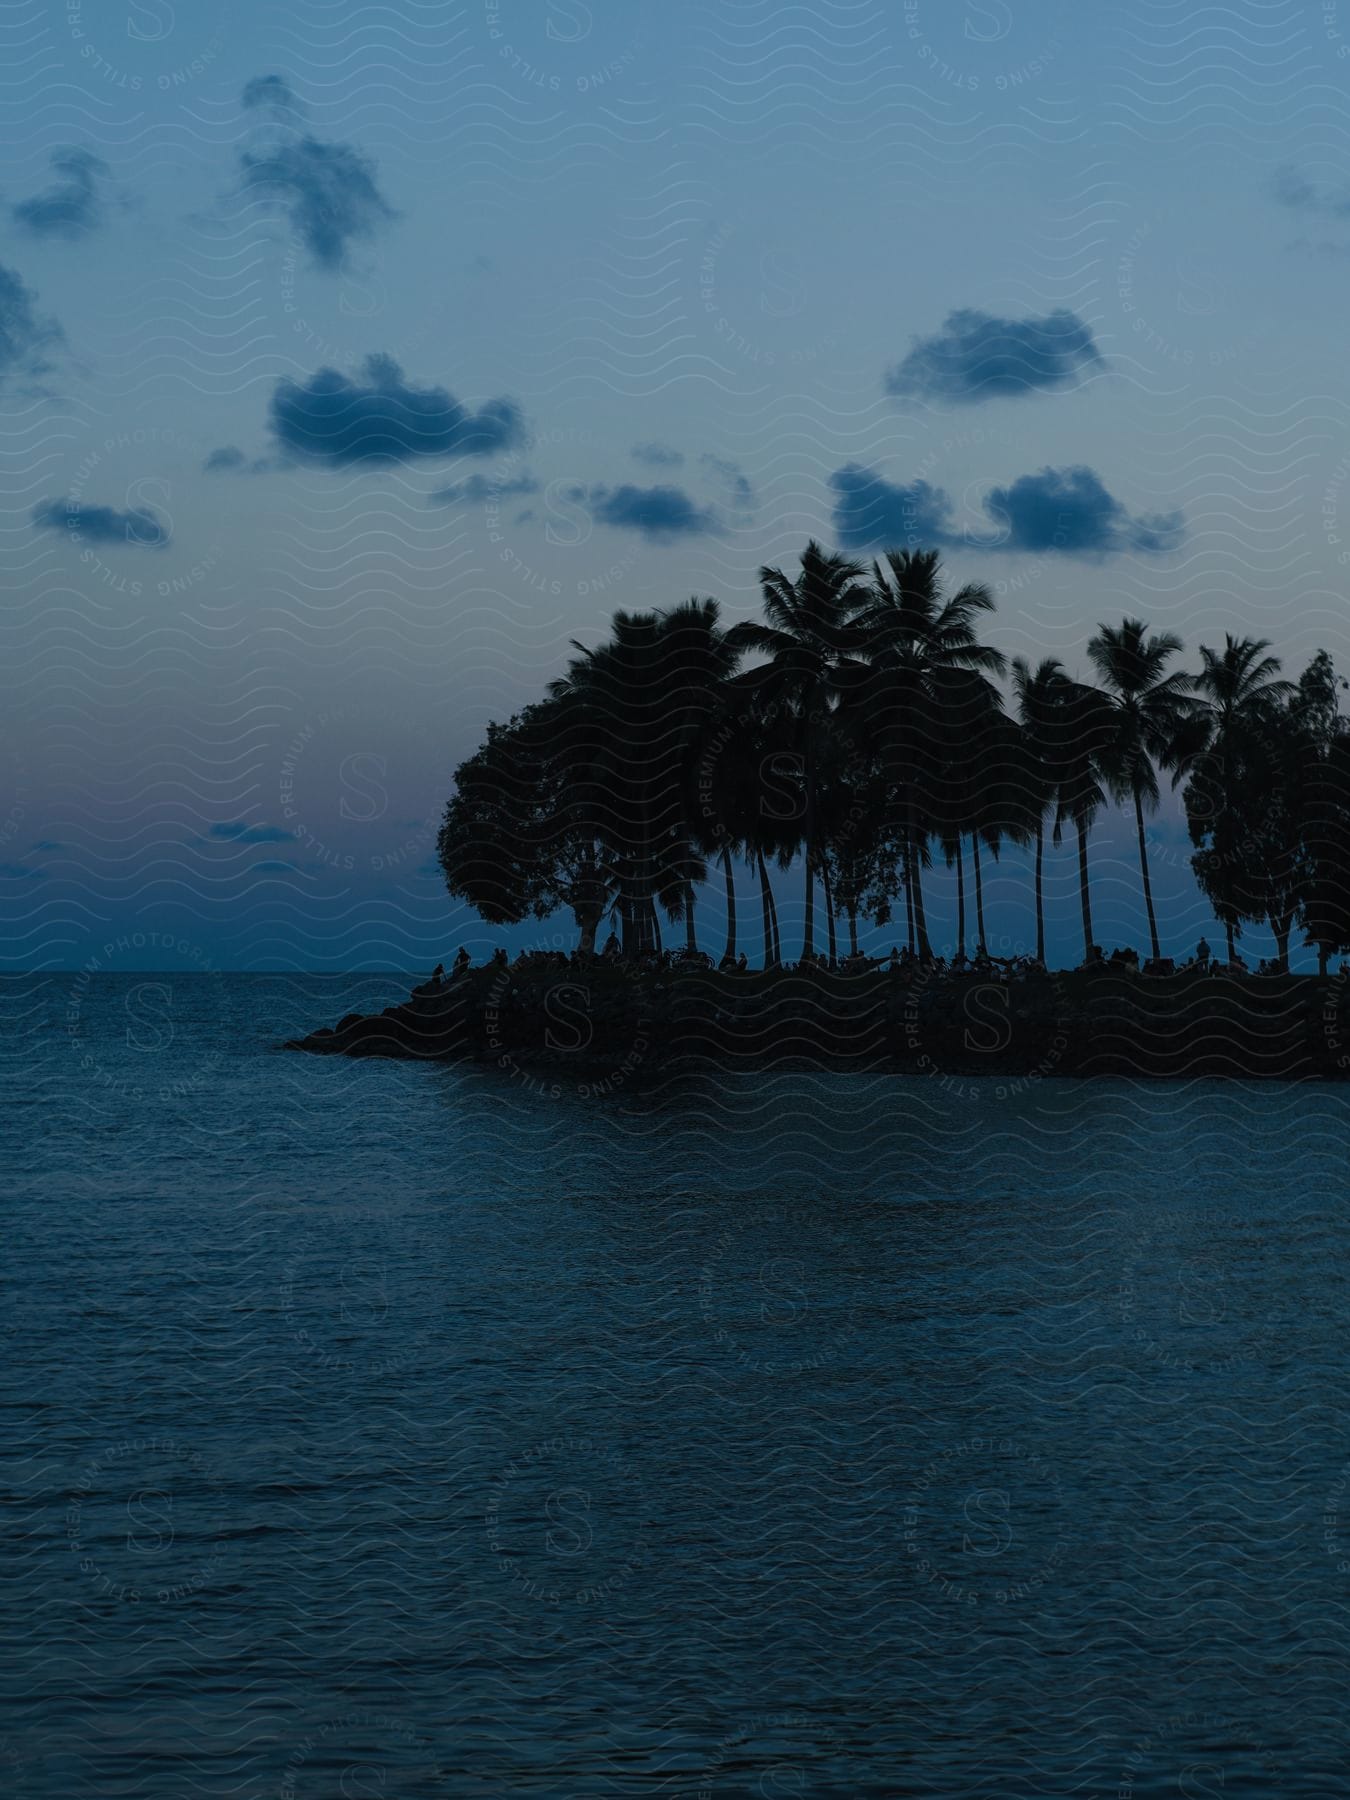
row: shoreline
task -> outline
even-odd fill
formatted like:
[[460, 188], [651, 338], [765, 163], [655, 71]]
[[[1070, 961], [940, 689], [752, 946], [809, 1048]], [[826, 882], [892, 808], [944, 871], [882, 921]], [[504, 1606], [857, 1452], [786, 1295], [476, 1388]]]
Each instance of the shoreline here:
[[1146, 977], [1109, 968], [1041, 973], [1006, 979], [984, 974], [788, 969], [724, 972], [697, 965], [659, 969], [598, 961], [543, 967], [488, 966], [415, 988], [406, 1000], [373, 1015], [354, 1014], [284, 1046], [314, 1054], [460, 1063], [522, 1071], [554, 1070], [597, 1092], [676, 1071], [787, 1068], [896, 1073], [955, 1079], [983, 1076], [1032, 1084], [1051, 1076], [1345, 1080], [1350, 1072], [1350, 976], [1232, 975], [1189, 971]]

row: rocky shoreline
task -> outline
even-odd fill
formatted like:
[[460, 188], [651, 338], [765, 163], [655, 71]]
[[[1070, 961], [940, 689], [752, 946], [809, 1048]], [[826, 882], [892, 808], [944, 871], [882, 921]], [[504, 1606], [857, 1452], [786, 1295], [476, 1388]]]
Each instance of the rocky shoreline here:
[[1191, 972], [1148, 979], [1110, 969], [1036, 974], [1008, 982], [980, 975], [901, 976], [877, 968], [854, 974], [820, 969], [724, 972], [698, 967], [655, 970], [600, 961], [535, 971], [491, 966], [416, 988], [406, 1001], [373, 1015], [353, 1015], [285, 1046], [311, 1053], [487, 1065], [509, 1072], [548, 1069], [596, 1092], [683, 1067], [766, 1069], [796, 1067], [889, 1071], [938, 1078], [979, 1077], [1032, 1082], [1056, 1076], [1342, 1080], [1350, 1069], [1350, 984], [1345, 977], [1216, 975]]

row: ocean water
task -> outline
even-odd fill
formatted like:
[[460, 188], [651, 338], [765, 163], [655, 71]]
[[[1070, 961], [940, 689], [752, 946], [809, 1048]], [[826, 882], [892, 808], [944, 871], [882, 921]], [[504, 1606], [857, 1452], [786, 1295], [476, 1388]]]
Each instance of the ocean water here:
[[403, 996], [397, 979], [125, 974], [5, 979], [4, 1595], [0, 1767], [5, 1795], [115, 1800], [699, 1796], [971, 1797], [1344, 1796], [1350, 1636], [1350, 1434], [1347, 1430], [1350, 1095], [1333, 1087], [730, 1073], [710, 1080], [561, 1065], [547, 1078], [287, 1054], [285, 1037]]

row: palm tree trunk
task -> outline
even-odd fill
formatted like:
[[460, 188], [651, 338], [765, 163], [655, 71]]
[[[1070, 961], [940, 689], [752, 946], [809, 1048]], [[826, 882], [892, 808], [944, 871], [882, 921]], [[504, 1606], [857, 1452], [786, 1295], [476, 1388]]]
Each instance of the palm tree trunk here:
[[684, 906], [686, 933], [686, 949], [691, 952], [697, 952], [697, 943], [695, 929], [695, 895], [693, 881], [686, 880]]
[[722, 859], [725, 881], [726, 910], [727, 914], [726, 956], [734, 960], [737, 953], [737, 924], [736, 897], [732, 863], [729, 851], [725, 846], [722, 851]]
[[808, 961], [814, 953], [814, 873], [809, 841], [804, 851], [805, 892], [802, 961]]
[[859, 950], [857, 932], [857, 915], [856, 910], [851, 904], [848, 909], [848, 918], [850, 941], [850, 954], [856, 957]]
[[1035, 869], [1036, 951], [1037, 961], [1045, 965], [1045, 936], [1043, 879], [1044, 827], [1043, 820], [1038, 820], [1036, 840]]
[[1087, 848], [1087, 823], [1080, 817], [1075, 821], [1077, 830], [1081, 909], [1084, 938], [1084, 963], [1090, 962], [1093, 943], [1093, 931], [1091, 911]]
[[915, 930], [912, 883], [908, 845], [907, 840], [902, 857], [906, 907], [907, 941], [909, 953], [913, 955], [915, 948]]
[[1226, 938], [1227, 959], [1230, 964], [1233, 960], [1235, 955], [1235, 944], [1233, 923], [1230, 915], [1224, 921]]
[[987, 952], [983, 897], [982, 872], [978, 831], [972, 835], [972, 849], [976, 910], [977, 934], [977, 955], [984, 956]]
[[803, 826], [805, 896], [802, 961], [806, 962], [814, 955], [814, 888], [815, 800], [810, 715], [808, 711], [803, 742], [803, 780], [805, 808]]
[[837, 963], [837, 947], [836, 922], [832, 890], [829, 874], [828, 861], [822, 865], [822, 890], [828, 925], [828, 956], [831, 964]]
[[1325, 978], [1328, 972], [1329, 958], [1329, 950], [1325, 942], [1319, 942], [1317, 946], [1318, 958], [1318, 973], [1320, 978]]
[[664, 946], [655, 898], [647, 897], [645, 908], [651, 954], [660, 955]]
[[580, 908], [574, 907], [574, 917], [579, 930], [578, 953], [585, 958], [594, 955], [595, 942], [600, 916], [592, 907]]
[[957, 885], [957, 936], [956, 953], [961, 959], [965, 958], [966, 928], [966, 907], [963, 845], [961, 836], [958, 831], [955, 847], [955, 854]]
[[1156, 963], [1161, 956], [1157, 924], [1152, 895], [1141, 794], [1136, 787], [1134, 797], [1143, 889], [1149, 926], [1152, 958]]
[[767, 867], [761, 849], [756, 849], [756, 864], [761, 886], [761, 899], [764, 942], [764, 968], [776, 967], [780, 960], [776, 915]]
[[927, 928], [921, 881], [921, 847], [916, 843], [911, 809], [908, 845], [913, 877], [914, 917], [918, 955], [925, 960], [931, 957], [931, 948]]
[[1288, 947], [1293, 918], [1286, 914], [1281, 920], [1271, 916], [1270, 923], [1276, 939], [1278, 964], [1282, 972], [1288, 972]]

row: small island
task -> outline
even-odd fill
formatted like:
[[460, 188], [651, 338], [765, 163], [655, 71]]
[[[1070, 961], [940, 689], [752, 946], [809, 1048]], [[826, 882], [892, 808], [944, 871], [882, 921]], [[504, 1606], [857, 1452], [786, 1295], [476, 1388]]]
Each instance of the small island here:
[[[351, 1016], [292, 1045], [313, 1052], [486, 1062], [533, 1081], [551, 1066], [616, 1086], [673, 1066], [890, 1068], [945, 1079], [1110, 1075], [1340, 1078], [1346, 1073], [1344, 976], [1328, 974], [1331, 958], [1350, 951], [1350, 722], [1338, 710], [1343, 683], [1324, 650], [1291, 682], [1265, 640], [1228, 636], [1187, 671], [1180, 639], [1133, 619], [1099, 627], [1085, 649], [1096, 681], [1073, 677], [1057, 659], [1009, 661], [978, 630], [995, 601], [981, 583], [948, 594], [936, 550], [896, 549], [866, 568], [810, 542], [795, 575], [761, 569], [763, 617], [724, 627], [714, 599], [613, 617], [609, 639], [578, 652], [542, 700], [500, 725], [457, 771], [437, 845], [449, 892], [496, 926], [572, 913], [576, 938], [472, 968], [467, 953], [379, 1016]], [[1165, 953], [1151, 886], [1145, 817], [1161, 806], [1163, 774], [1181, 798], [1196, 884], [1224, 933], [1222, 955], [1201, 940], [1181, 963]], [[1090, 841], [1094, 822], [1112, 805], [1132, 814], [1148, 947], [1104, 950], [1094, 941]], [[1045, 869], [1068, 838], [1076, 865], [1083, 959], [1072, 971], [1046, 965]], [[1035, 875], [1025, 936], [986, 933], [985, 869], [1010, 845], [1027, 852]], [[939, 856], [956, 875], [950, 948], [936, 950], [923, 878]], [[802, 882], [802, 943], [794, 961], [785, 957], [773, 873]], [[716, 961], [698, 943], [698, 895], [713, 879], [725, 922]], [[737, 869], [757, 886], [756, 969], [741, 946]], [[904, 945], [879, 956], [860, 950], [859, 927], [896, 930]], [[1274, 952], [1250, 965], [1238, 947], [1247, 926], [1269, 929]], [[1292, 933], [1317, 953], [1317, 975], [1290, 971]], [[661, 917], [683, 931], [679, 950], [664, 945]]]

